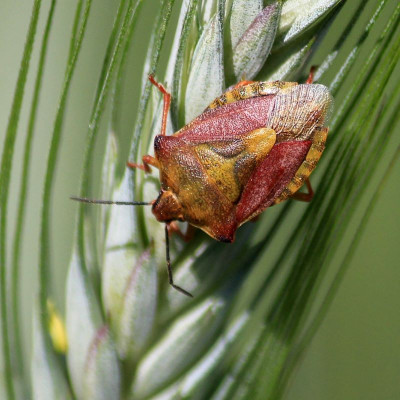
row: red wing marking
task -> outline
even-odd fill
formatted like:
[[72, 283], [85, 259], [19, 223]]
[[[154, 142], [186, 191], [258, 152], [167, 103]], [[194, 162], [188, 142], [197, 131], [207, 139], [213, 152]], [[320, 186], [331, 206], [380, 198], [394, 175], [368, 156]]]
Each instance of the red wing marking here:
[[266, 126], [273, 108], [273, 103], [272, 98], [275, 96], [262, 96], [244, 100], [214, 109], [209, 109], [175, 134], [187, 144], [193, 144], [236, 139], [241, 135]]
[[243, 191], [239, 202], [236, 209], [236, 220], [239, 225], [259, 214], [273, 203], [293, 177], [305, 158], [309, 150], [312, 143], [311, 141], [293, 141], [279, 143], [275, 145], [267, 156], [253, 173]]

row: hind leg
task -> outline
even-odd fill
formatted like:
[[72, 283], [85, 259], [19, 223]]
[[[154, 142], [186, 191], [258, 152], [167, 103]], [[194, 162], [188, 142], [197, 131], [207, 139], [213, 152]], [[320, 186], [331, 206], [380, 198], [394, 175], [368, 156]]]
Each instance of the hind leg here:
[[310, 68], [310, 72], [308, 77], [305, 83], [308, 84], [312, 84], [314, 80], [315, 70], [316, 72], [316, 66], [313, 66]]
[[306, 202], [310, 202], [312, 199], [314, 195], [314, 191], [313, 190], [310, 182], [308, 178], [305, 181], [305, 183], [307, 187], [308, 193], [300, 192], [296, 192], [290, 196], [293, 199], [300, 201]]

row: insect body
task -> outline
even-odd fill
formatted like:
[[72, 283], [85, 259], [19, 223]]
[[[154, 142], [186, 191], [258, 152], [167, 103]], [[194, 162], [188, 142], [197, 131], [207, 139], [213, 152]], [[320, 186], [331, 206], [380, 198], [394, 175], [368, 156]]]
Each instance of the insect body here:
[[295, 194], [305, 182], [315, 167], [323, 151], [328, 131], [324, 124], [331, 102], [331, 97], [326, 86], [314, 84], [301, 84], [277, 81], [273, 82], [254, 82], [236, 87], [214, 100], [202, 114], [173, 135], [165, 136], [165, 126], [161, 134], [156, 137], [154, 143], [155, 157], [147, 156], [143, 158], [145, 169], [150, 164], [160, 170], [161, 191], [152, 208], [153, 213], [160, 222], [170, 223], [175, 220], [184, 221], [203, 230], [212, 237], [223, 242], [233, 242], [236, 229], [247, 221], [255, 217], [268, 207], [282, 201]]
[[[159, 169], [161, 188], [158, 198], [152, 202], [152, 211], [158, 221], [166, 223], [167, 259], [170, 284], [185, 294], [191, 295], [173, 283], [168, 246], [168, 227], [177, 230], [176, 220], [183, 221], [201, 229], [216, 240], [233, 243], [237, 228], [257, 216], [268, 207], [281, 202], [290, 197], [309, 201], [313, 194], [308, 178], [315, 167], [324, 149], [328, 131], [325, 125], [332, 101], [330, 93], [325, 86], [312, 83], [312, 72], [306, 84], [299, 84], [291, 82], [242, 82], [213, 101], [204, 112], [173, 135], [167, 136], [165, 132], [170, 100], [170, 96], [165, 89], [150, 76], [150, 80], [164, 95], [163, 119], [161, 132], [154, 140], [154, 156], [143, 156], [143, 164], [128, 163], [129, 167], [140, 168], [148, 172], [151, 166]], [[309, 189], [309, 194], [296, 192], [306, 183]]]

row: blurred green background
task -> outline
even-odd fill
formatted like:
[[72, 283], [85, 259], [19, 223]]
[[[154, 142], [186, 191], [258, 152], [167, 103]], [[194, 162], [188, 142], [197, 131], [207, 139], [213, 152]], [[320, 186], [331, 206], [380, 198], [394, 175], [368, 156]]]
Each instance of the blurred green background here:
[[[287, 400], [313, 399], [400, 399], [400, 210], [399, 201], [400, 163], [397, 163], [365, 231], [352, 263], [333, 304], [294, 376], [286, 395]], [[117, 0], [95, 0], [69, 99], [53, 200], [53, 228], [54, 246], [51, 251], [58, 306], [63, 312], [65, 278], [70, 252], [76, 206], [67, 197], [77, 192], [89, 113], [104, 52], [117, 4]], [[73, 18], [75, 1], [58, 1], [50, 42], [34, 143], [28, 202], [29, 206], [24, 234], [22, 265], [23, 323], [25, 347], [30, 348], [31, 313], [37, 287], [39, 230], [39, 214], [46, 161], [54, 115], [62, 82], [69, 43], [70, 25]], [[1, 0], [0, 13], [0, 142], [1, 150], [31, 10], [32, 1]], [[9, 212], [11, 229], [16, 208], [23, 150], [29, 106], [38, 57], [38, 51], [49, 1], [45, 1], [43, 5], [20, 124], [13, 170]], [[147, 41], [144, 33], [139, 41], [135, 42], [130, 63], [132, 76], [141, 75]], [[144, 32], [147, 24], [151, 23], [155, 0], [145, 2], [139, 28]], [[140, 91], [140, 87], [131, 87], [132, 99], [125, 109], [134, 111]], [[102, 145], [100, 140], [97, 153], [100, 161]], [[371, 188], [378, 181], [373, 179]]]

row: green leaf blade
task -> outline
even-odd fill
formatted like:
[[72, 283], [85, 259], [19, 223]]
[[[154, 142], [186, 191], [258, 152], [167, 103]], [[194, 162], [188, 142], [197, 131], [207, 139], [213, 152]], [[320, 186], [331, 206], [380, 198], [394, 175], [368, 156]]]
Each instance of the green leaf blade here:
[[10, 399], [15, 399], [15, 392], [12, 371], [11, 349], [10, 344], [7, 300], [6, 253], [7, 246], [6, 241], [7, 236], [8, 194], [12, 163], [17, 132], [24, 92], [37, 26], [41, 4], [41, 0], [35, 0], [33, 7], [25, 45], [23, 53], [8, 124], [5, 137], [0, 169], [0, 270], [1, 322], [3, 350], [5, 369], [5, 382], [7, 394]]

